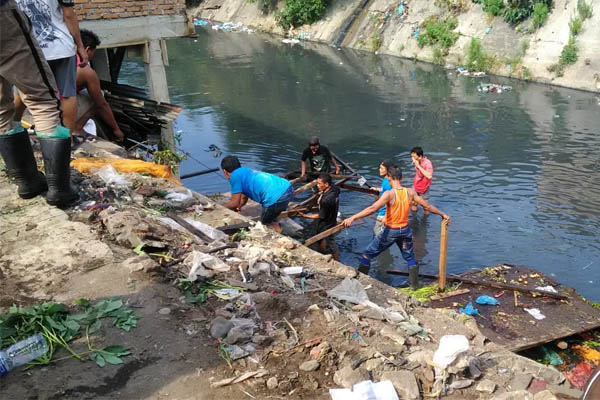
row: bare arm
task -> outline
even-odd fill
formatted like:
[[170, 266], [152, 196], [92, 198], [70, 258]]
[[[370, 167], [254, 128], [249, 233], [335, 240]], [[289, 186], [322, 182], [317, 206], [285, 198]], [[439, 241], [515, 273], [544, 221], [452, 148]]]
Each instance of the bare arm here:
[[[229, 209], [235, 211], [239, 211], [241, 207], [245, 204], [243, 197], [244, 197], [242, 193], [235, 193], [237, 194], [232, 194], [231, 199], [224, 206]], [[246, 200], [247, 202], [247, 197]]]
[[80, 57], [80, 61], [79, 65], [83, 66], [87, 65], [88, 57], [81, 40], [80, 32], [77, 17], [72, 7], [68, 6], [62, 6], [64, 20], [66, 25], [74, 40], [77, 49], [77, 53]]
[[416, 161], [413, 162], [416, 168], [428, 179], [432, 179], [432, 172], [430, 172], [423, 168], [418, 161], [414, 160]]
[[335, 159], [335, 157], [331, 156], [331, 161], [335, 168], [335, 173], [338, 174], [340, 173], [340, 168]]
[[376, 202], [364, 209], [358, 213], [348, 218], [343, 221], [344, 226], [350, 227], [355, 220], [365, 217], [374, 213], [387, 204], [390, 200], [390, 194], [394, 195], [394, 191], [386, 191]]
[[301, 176], [305, 176], [306, 172], [306, 163], [305, 161], [301, 161]]
[[302, 212], [301, 211], [298, 215], [305, 218], [313, 219], [317, 219], [319, 218], [319, 214], [306, 214]]
[[117, 137], [118, 141], [123, 141], [124, 136], [117, 123], [110, 107], [102, 93], [99, 79], [96, 72], [89, 66], [82, 69], [78, 74], [82, 74], [87, 87], [88, 92], [92, 98], [94, 103], [98, 109], [98, 113], [103, 120], [111, 127], [115, 136]]
[[450, 217], [434, 206], [426, 200], [422, 198], [412, 189], [408, 189], [410, 199], [420, 205], [426, 210], [435, 214], [440, 215], [445, 222], [448, 223], [451, 221]]

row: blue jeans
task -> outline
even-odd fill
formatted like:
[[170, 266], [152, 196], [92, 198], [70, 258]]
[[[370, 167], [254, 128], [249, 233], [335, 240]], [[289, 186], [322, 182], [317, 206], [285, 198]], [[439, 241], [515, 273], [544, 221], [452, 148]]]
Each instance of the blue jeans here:
[[287, 209], [289, 202], [293, 199], [294, 195], [294, 191], [291, 185], [284, 193], [277, 201], [277, 202], [267, 207], [263, 207], [260, 221], [265, 225], [269, 225], [275, 221], [281, 212], [285, 211]]
[[370, 261], [395, 243], [400, 249], [403, 259], [407, 262], [409, 267], [416, 265], [415, 257], [413, 249], [412, 230], [407, 226], [403, 228], [394, 229], [384, 226], [384, 229], [372, 240], [363, 253], [361, 261], [361, 265], [370, 266]]

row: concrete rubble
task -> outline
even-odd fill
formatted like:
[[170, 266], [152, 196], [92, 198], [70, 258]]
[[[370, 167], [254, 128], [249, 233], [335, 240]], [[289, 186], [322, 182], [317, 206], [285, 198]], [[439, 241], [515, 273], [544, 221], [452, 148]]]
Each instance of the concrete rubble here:
[[[453, 399], [531, 399], [576, 398], [581, 392], [569, 387], [560, 371], [506, 351], [484, 339], [471, 319], [465, 319], [450, 311], [426, 308], [397, 290], [256, 224], [237, 236], [237, 242], [210, 231], [217, 226], [247, 222], [247, 218], [226, 209], [205, 196], [193, 192], [180, 207], [165, 199], [164, 193], [187, 193], [186, 189], [162, 179], [127, 173], [130, 189], [110, 189], [96, 176], [74, 174], [84, 198], [78, 207], [62, 211], [48, 207], [41, 198], [28, 201], [18, 199], [15, 186], [1, 175], [0, 275], [5, 289], [0, 296], [0, 312], [13, 303], [28, 305], [50, 299], [68, 304], [78, 297], [100, 298], [118, 294], [137, 306], [142, 317], [132, 348], [135, 356], [117, 370], [104, 369], [82, 372], [78, 362], [72, 360], [47, 367], [12, 373], [0, 383], [0, 395], [5, 398], [19, 398], [32, 388], [24, 381], [47, 382], [48, 388], [37, 392], [37, 398], [75, 397], [86, 391], [81, 387], [95, 388], [98, 398], [192, 398], [202, 392], [205, 398], [246, 398], [243, 392], [255, 397], [329, 399], [329, 388], [350, 388], [362, 381], [391, 381], [399, 399], [435, 397]], [[455, 355], [445, 368], [433, 361], [443, 335], [463, 335], [469, 348]], [[212, 238], [209, 242], [164, 220], [167, 211], [200, 223], [194, 226]], [[102, 386], [116, 373], [124, 373], [128, 367], [137, 372], [116, 388]], [[211, 256], [201, 264], [204, 272], [191, 276], [195, 254]], [[303, 266], [302, 275], [284, 275], [282, 268]], [[48, 373], [70, 377], [65, 380], [47, 380]]]

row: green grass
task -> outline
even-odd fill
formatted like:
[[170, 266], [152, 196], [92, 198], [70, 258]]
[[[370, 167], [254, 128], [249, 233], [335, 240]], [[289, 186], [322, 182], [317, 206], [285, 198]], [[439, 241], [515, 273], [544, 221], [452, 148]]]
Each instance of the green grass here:
[[583, 22], [580, 17], [575, 17], [570, 20], [569, 25], [570, 32], [571, 36], [576, 36], [581, 32], [582, 28]]
[[502, 15], [504, 12], [504, 1], [502, 0], [484, 0], [482, 1], [483, 7], [483, 9], [487, 14], [495, 16]]
[[584, 20], [590, 18], [593, 14], [593, 10], [590, 4], [588, 4], [583, 0], [579, 0], [577, 5], [577, 9], [580, 16], [582, 20]]
[[563, 49], [560, 56], [559, 60], [559, 64], [568, 65], [574, 64], [578, 58], [578, 48], [575, 42], [575, 38], [571, 36], [569, 39], [568, 43]]
[[377, 34], [371, 37], [371, 48], [373, 52], [377, 52], [381, 47], [382, 43], [382, 39], [380, 35], [378, 34]]
[[494, 63], [494, 58], [486, 53], [482, 46], [480, 41], [473, 37], [467, 49], [466, 58], [466, 68], [471, 71], [482, 71], [486, 72], [490, 70]]
[[549, 9], [547, 5], [540, 2], [535, 4], [533, 10], [532, 23], [532, 27], [535, 29], [541, 27], [546, 20], [549, 13]]
[[421, 32], [418, 38], [418, 44], [421, 48], [427, 45], [434, 45], [438, 44], [446, 56], [448, 49], [454, 44], [458, 38], [459, 34], [453, 30], [458, 26], [457, 20], [452, 17], [441, 19], [437, 16], [429, 16], [420, 26]]

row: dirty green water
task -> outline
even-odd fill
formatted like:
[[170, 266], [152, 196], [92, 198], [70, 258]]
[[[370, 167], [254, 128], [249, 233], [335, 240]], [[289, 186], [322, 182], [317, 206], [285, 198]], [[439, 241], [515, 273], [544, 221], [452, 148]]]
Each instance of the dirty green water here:
[[[198, 28], [198, 38], [168, 41], [169, 63], [167, 74], [172, 102], [185, 107], [174, 127], [181, 135], [181, 147], [193, 156], [182, 164], [182, 174], [218, 166], [223, 155], [236, 154], [245, 166], [280, 174], [299, 168], [300, 156], [309, 135], [315, 135], [374, 184], [379, 186], [378, 163], [382, 158], [395, 158], [405, 171], [404, 185], [411, 185], [414, 172], [408, 153], [413, 146], [422, 146], [434, 165], [434, 181], [430, 191], [430, 201], [451, 216], [448, 251], [448, 269], [451, 274], [501, 263], [520, 264], [543, 271], [595, 301], [600, 301], [600, 134], [600, 97], [596, 94], [494, 77], [478, 78], [460, 77], [451, 71], [436, 66], [311, 43], [290, 46], [270, 36], [227, 33]], [[422, 272], [437, 273], [439, 253], [440, 217], [433, 215], [423, 218], [422, 211], [411, 221], [417, 258], [421, 260]], [[341, 249], [341, 261], [348, 265], [357, 265], [361, 252], [372, 238], [373, 219], [365, 219], [363, 224], [342, 232], [336, 239]], [[388, 268], [407, 268], [397, 247], [379, 257], [369, 274], [393, 285], [404, 284], [404, 278], [385, 274]], [[185, 180], [189, 187], [204, 193], [229, 191], [229, 185], [222, 175], [211, 174]], [[344, 191], [341, 196], [341, 211], [346, 217], [370, 204], [372, 197]], [[146, 76], [137, 61], [127, 61], [120, 81], [143, 87]], [[491, 82], [512, 86], [513, 90], [500, 93], [479, 93], [478, 84]], [[215, 143], [224, 153], [217, 157], [206, 149]]]

